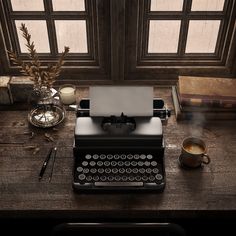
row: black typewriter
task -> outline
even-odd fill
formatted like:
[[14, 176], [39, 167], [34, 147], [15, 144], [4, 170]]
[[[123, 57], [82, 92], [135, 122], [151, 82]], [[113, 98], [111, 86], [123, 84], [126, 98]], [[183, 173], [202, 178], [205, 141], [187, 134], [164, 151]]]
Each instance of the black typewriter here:
[[165, 107], [162, 99], [154, 99], [153, 104], [153, 116], [149, 117], [129, 117], [122, 113], [120, 116], [98, 117], [90, 117], [89, 113], [90, 105], [89, 99], [85, 99], [80, 102], [79, 108], [77, 111], [77, 115], [75, 131], [74, 156], [74, 166], [73, 187], [75, 191], [96, 191], [94, 192], [104, 191], [163, 191], [166, 182], [164, 158], [164, 144], [162, 128], [162, 121], [166, 120], [170, 115], [170, 111]]

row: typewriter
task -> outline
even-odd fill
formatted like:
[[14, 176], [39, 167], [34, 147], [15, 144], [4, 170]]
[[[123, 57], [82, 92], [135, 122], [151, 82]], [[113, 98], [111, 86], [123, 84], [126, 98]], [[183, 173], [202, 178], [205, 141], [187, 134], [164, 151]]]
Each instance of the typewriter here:
[[91, 99], [81, 99], [77, 114], [75, 130], [74, 153], [73, 187], [75, 191], [93, 191], [97, 192], [102, 191], [163, 191], [164, 189], [166, 180], [165, 175], [164, 150], [165, 149], [162, 128], [162, 122], [170, 116], [170, 111], [165, 107], [162, 99], [152, 99], [152, 116], [128, 116], [122, 111], [120, 115], [100, 116], [95, 116], [91, 115]]

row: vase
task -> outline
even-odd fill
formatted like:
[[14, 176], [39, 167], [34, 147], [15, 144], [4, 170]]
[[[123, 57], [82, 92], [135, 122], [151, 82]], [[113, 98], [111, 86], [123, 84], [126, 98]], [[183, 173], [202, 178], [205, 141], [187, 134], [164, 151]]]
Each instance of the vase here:
[[52, 88], [48, 88], [45, 86], [40, 87], [42, 88], [34, 88], [31, 93], [28, 100], [29, 108], [28, 119], [31, 124], [37, 127], [43, 128], [47, 128], [52, 127], [57, 125], [63, 121], [66, 115], [66, 111], [56, 90]]

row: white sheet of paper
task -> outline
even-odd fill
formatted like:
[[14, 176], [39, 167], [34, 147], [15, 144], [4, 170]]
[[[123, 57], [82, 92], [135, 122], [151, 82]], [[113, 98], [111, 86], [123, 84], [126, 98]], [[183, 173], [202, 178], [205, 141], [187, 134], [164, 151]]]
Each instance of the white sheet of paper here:
[[90, 104], [90, 116], [112, 116], [110, 115], [120, 116], [122, 112], [128, 116], [153, 116], [153, 86], [91, 86], [89, 90]]

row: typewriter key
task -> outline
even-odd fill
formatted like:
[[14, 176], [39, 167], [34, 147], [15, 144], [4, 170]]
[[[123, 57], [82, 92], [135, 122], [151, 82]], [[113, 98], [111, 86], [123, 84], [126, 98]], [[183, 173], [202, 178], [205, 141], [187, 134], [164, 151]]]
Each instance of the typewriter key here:
[[121, 157], [122, 160], [125, 160], [126, 159], [126, 155], [124, 154], [122, 154]]
[[148, 177], [146, 176], [142, 176], [142, 181], [145, 181], [145, 183], [148, 179]]
[[143, 162], [141, 161], [139, 161], [138, 164], [138, 166], [142, 167], [143, 166]]
[[135, 181], [141, 181], [141, 177], [140, 176], [136, 176], [135, 179]]
[[130, 161], [125, 161], [125, 166], [128, 167], [131, 165]]
[[145, 163], [145, 166], [149, 167], [151, 163], [149, 161], [145, 161], [144, 165]]
[[96, 164], [96, 162], [94, 161], [90, 161], [89, 165], [90, 163], [90, 166], [94, 167]]
[[148, 154], [147, 157], [148, 160], [150, 160], [154, 157], [150, 154]]
[[104, 164], [106, 167], [110, 166], [110, 162], [109, 161], [105, 161]]
[[121, 179], [121, 177], [119, 176], [115, 176], [115, 181], [120, 181]]
[[135, 177], [134, 179], [134, 176], [129, 176], [128, 179], [130, 181], [134, 181]]
[[133, 155], [132, 154], [128, 154], [127, 157], [129, 160], [133, 159]]
[[141, 154], [140, 157], [140, 158], [144, 160], [146, 157], [146, 155], [145, 154]]
[[108, 161], [109, 160], [113, 159], [113, 155], [109, 154], [107, 156]]
[[135, 154], [134, 157], [135, 160], [138, 160], [139, 159], [139, 155], [137, 154]]
[[79, 172], [82, 172], [83, 171], [83, 167], [77, 167], [77, 169], [75, 169]]
[[132, 171], [132, 169], [130, 168], [128, 168], [124, 171], [128, 174], [130, 174]]
[[152, 161], [151, 164], [153, 166], [157, 166], [157, 162], [156, 161]]
[[91, 159], [91, 155], [89, 154], [88, 154], [84, 157], [88, 160]]
[[105, 171], [105, 173], [109, 174], [110, 172], [111, 174], [111, 169], [110, 168], [106, 168]]
[[101, 176], [100, 179], [102, 181], [106, 181], [107, 180], [106, 176]]
[[86, 181], [88, 181], [88, 182], [92, 181], [92, 175], [91, 177], [90, 175], [86, 177]]
[[106, 155], [102, 154], [101, 153], [100, 158], [101, 160], [105, 160], [106, 159]]
[[121, 180], [122, 178], [122, 181], [127, 181], [128, 177], [126, 176], [122, 176]]
[[78, 177], [78, 179], [82, 181], [83, 180], [87, 177], [83, 174], [80, 174]]
[[93, 157], [94, 160], [96, 160], [100, 157], [96, 154], [94, 154]]
[[120, 168], [119, 171], [120, 175], [121, 174], [125, 173], [125, 169], [124, 168]]
[[82, 164], [84, 166], [88, 166], [88, 162], [87, 161], [83, 161]]
[[98, 168], [98, 173], [102, 174], [103, 172], [104, 174], [104, 169], [102, 168]]
[[145, 173], [145, 169], [144, 168], [140, 168], [139, 171], [139, 173], [144, 174]]
[[112, 176], [108, 176], [108, 181], [113, 181], [114, 179], [114, 177]]
[[163, 178], [164, 177], [160, 174], [156, 174], [155, 178], [158, 180], [162, 180]]
[[83, 173], [87, 174], [88, 172], [89, 174], [89, 169], [88, 168], [84, 168], [83, 171]]
[[103, 166], [103, 162], [102, 161], [98, 161], [97, 164], [99, 167]]
[[136, 168], [135, 168], [131, 171], [135, 174], [139, 173], [138, 172], [138, 169]]
[[136, 161], [132, 161], [131, 164], [133, 167], [137, 166], [137, 162]]
[[112, 161], [111, 164], [112, 167], [114, 167], [118, 164], [117, 163], [116, 161]]
[[160, 171], [159, 170], [158, 168], [154, 168], [153, 171], [154, 174], [156, 174]]
[[114, 157], [115, 160], [118, 160], [119, 159], [119, 155], [117, 154], [115, 154]]
[[118, 169], [117, 168], [113, 168], [115, 169], [112, 169], [112, 173], [114, 174], [118, 173]]
[[106, 155], [105, 154], [101, 154], [99, 159], [104, 160], [106, 159]]
[[99, 176], [95, 175], [94, 177], [93, 175], [93, 180], [96, 181], [100, 180], [99, 179]]
[[150, 182], [153, 182], [155, 179], [155, 177], [151, 175], [152, 176], [148, 176], [150, 177], [148, 178]]
[[151, 168], [147, 168], [146, 171], [146, 173], [150, 174], [152, 172]]
[[125, 164], [124, 163], [123, 161], [119, 161], [118, 164], [119, 167], [121, 167]]
[[95, 174], [97, 171], [97, 169], [95, 168], [93, 168], [89, 171], [93, 174]]

